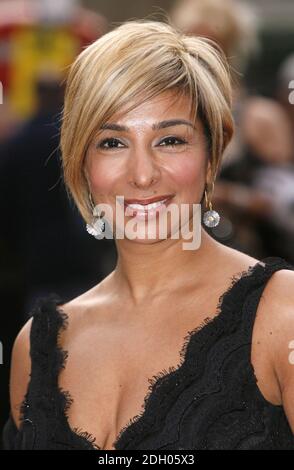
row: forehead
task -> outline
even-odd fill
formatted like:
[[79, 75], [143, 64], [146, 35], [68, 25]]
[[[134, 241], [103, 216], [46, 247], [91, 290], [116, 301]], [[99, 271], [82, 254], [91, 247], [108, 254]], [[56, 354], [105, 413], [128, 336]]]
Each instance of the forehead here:
[[112, 123], [123, 124], [129, 127], [151, 127], [154, 123], [169, 119], [182, 119], [192, 121], [191, 106], [191, 99], [186, 95], [180, 95], [173, 91], [168, 91], [149, 99], [144, 99], [136, 101], [130, 102], [127, 107], [122, 108], [116, 113], [112, 117], [108, 122]]

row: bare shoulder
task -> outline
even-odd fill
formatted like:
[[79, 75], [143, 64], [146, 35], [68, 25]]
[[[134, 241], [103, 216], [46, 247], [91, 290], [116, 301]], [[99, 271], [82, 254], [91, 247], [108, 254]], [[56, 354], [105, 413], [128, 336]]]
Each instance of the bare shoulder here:
[[[30, 379], [31, 369], [30, 344], [30, 339], [33, 317], [31, 317], [24, 325], [19, 332], [14, 342], [11, 356], [10, 379], [10, 384], [9, 388], [10, 394], [10, 406], [12, 416], [17, 427], [20, 427], [21, 409], [21, 405], [25, 397]], [[69, 320], [65, 336], [75, 336], [75, 332], [81, 331], [84, 324], [83, 319], [88, 311], [99, 311], [99, 303], [102, 305], [105, 301], [107, 289], [104, 281], [103, 281], [79, 296], [61, 305], [60, 308], [67, 316]]]
[[294, 270], [283, 269], [276, 272], [272, 275], [265, 288], [263, 294], [258, 310], [262, 319], [263, 329], [263, 335], [267, 345], [267, 352], [270, 359], [276, 377], [278, 382], [280, 393], [280, 402], [283, 406], [290, 425], [294, 434], [294, 409], [293, 405], [294, 401]]
[[219, 243], [219, 257], [215, 260], [215, 264], [217, 264], [220, 268], [220, 275], [223, 279], [223, 275], [231, 277], [231, 276], [240, 274], [247, 270], [261, 261], [253, 257], [233, 248], [223, 245]]
[[20, 424], [20, 407], [26, 393], [30, 377], [31, 368], [30, 351], [30, 334], [32, 321], [31, 317], [25, 324], [19, 332], [14, 342], [11, 359], [10, 380], [10, 396], [11, 414], [18, 428]]
[[67, 327], [61, 336], [63, 340], [80, 331], [81, 333], [83, 327], [87, 327], [95, 318], [95, 322], [103, 319], [103, 313], [111, 310], [108, 309], [115, 296], [115, 290], [112, 285], [112, 273], [96, 285], [80, 295], [70, 300], [59, 306], [59, 309], [66, 314], [67, 320]]
[[294, 271], [286, 269], [282, 269], [273, 273], [266, 285], [258, 309], [258, 313], [263, 319], [264, 329], [268, 337], [269, 348], [276, 373], [281, 382], [283, 377], [293, 371], [289, 368], [289, 356], [294, 347]]
[[293, 270], [289, 269], [281, 269], [273, 273], [268, 282], [264, 292], [266, 293], [268, 299], [272, 302], [277, 302], [281, 305], [287, 307], [292, 305], [293, 308], [294, 292], [293, 288], [294, 286], [294, 266]]
[[[251, 358], [260, 391], [267, 400], [273, 404], [283, 405], [290, 424], [294, 430], [294, 410], [293, 406], [294, 398], [294, 271], [290, 269], [280, 269], [272, 274], [265, 285], [257, 308], [252, 336], [252, 345]], [[261, 261], [229, 248], [223, 251], [231, 272], [245, 271], [250, 267]]]
[[62, 309], [66, 309], [69, 315], [77, 313], [82, 309], [93, 306], [93, 303], [97, 302], [97, 304], [101, 303], [104, 301], [106, 301], [113, 292], [113, 284], [112, 280], [113, 276], [113, 271], [101, 281], [97, 284], [88, 290], [84, 292], [78, 296], [68, 301], [62, 305]]
[[[284, 269], [280, 269], [272, 274], [266, 283], [257, 309], [256, 316], [257, 317], [255, 330], [258, 330], [264, 341], [268, 344], [269, 356], [273, 358], [273, 363], [277, 363], [279, 356], [285, 358], [289, 352], [289, 343], [294, 340], [294, 270]], [[250, 267], [261, 261], [230, 248], [226, 252], [228, 266], [230, 270], [238, 272], [245, 271]]]

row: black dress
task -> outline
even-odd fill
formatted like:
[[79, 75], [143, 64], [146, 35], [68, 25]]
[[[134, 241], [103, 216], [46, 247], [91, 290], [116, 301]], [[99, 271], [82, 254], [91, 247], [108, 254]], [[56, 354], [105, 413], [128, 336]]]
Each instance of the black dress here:
[[[282, 406], [272, 404], [266, 400], [259, 390], [251, 361], [251, 340], [256, 311], [266, 283], [274, 272], [281, 269], [294, 270], [293, 266], [280, 257], [267, 257], [232, 278], [231, 286], [220, 297], [216, 316], [205, 319], [201, 325], [188, 332], [181, 351], [181, 361], [179, 365], [160, 372], [150, 380], [149, 391], [145, 398], [141, 413], [130, 419], [128, 424], [121, 430], [113, 446], [117, 450], [144, 450], [167, 449], [171, 450], [232, 449], [259, 450], [294, 449], [294, 436]], [[67, 352], [57, 347], [58, 336], [61, 329], [66, 327], [67, 316], [58, 308], [63, 302], [57, 294], [53, 294], [39, 299], [32, 311], [33, 319], [31, 331], [31, 353], [32, 371], [27, 393], [22, 405], [21, 426], [18, 431], [10, 415], [3, 432], [4, 449], [101, 449], [92, 436], [84, 430], [71, 429], [67, 417], [72, 401], [69, 393], [58, 388], [58, 378], [61, 368], [65, 367]]]

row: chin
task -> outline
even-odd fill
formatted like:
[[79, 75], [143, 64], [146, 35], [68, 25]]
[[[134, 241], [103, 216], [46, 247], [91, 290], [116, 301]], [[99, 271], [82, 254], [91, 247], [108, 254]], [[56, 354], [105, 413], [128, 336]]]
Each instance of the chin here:
[[168, 239], [170, 236], [170, 230], [167, 230], [161, 237], [159, 231], [159, 227], [151, 226], [148, 231], [148, 227], [147, 224], [145, 228], [144, 224], [141, 228], [139, 224], [136, 228], [136, 234], [131, 233], [131, 236], [128, 235], [127, 227], [125, 227], [124, 238], [125, 238], [136, 243], [145, 244], [153, 244]]

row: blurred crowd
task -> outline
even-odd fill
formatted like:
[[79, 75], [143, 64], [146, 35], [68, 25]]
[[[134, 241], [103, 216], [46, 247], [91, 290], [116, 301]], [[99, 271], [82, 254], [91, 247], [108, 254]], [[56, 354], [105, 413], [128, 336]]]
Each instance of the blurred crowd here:
[[260, 96], [248, 88], [242, 78], [245, 74], [248, 61], [252, 55], [262, 54], [258, 31], [260, 20], [253, 9], [243, 2], [230, 0], [178, 0], [171, 12], [171, 17], [175, 25], [187, 34], [209, 37], [221, 45], [230, 63], [234, 89], [234, 102], [233, 109], [236, 127], [234, 138], [225, 153], [214, 193], [214, 207], [221, 215], [220, 225], [211, 230], [213, 236], [223, 243], [247, 253], [259, 259], [268, 256], [282, 256], [294, 264], [294, 101], [290, 97], [292, 80], [294, 89], [294, 53], [284, 58], [278, 69], [272, 72], [276, 74], [275, 89], [272, 97]]
[[[117, 259], [113, 240], [95, 240], [87, 234], [82, 220], [64, 188], [62, 177], [59, 144], [59, 135], [66, 69], [82, 48], [108, 31], [111, 27], [104, 15], [87, 10], [74, 0], [28, 1], [10, 0], [0, 2], [0, 79], [3, 86], [3, 101], [0, 107], [0, 197], [1, 222], [0, 245], [1, 341], [5, 338], [3, 371], [7, 376], [9, 368], [8, 360], [15, 335], [23, 323], [36, 297], [54, 291], [66, 299], [72, 298], [96, 284], [112, 270]], [[279, 255], [294, 264], [294, 99], [290, 100], [291, 80], [294, 88], [294, 53], [284, 58], [278, 70], [274, 70], [276, 87], [272, 96], [261, 96], [249, 89], [243, 79], [250, 56], [263, 54], [259, 38], [259, 19], [251, 8], [236, 0], [177, 0], [168, 13], [173, 24], [187, 34], [209, 37], [221, 45], [231, 65], [234, 88], [234, 112], [236, 127], [235, 137], [226, 150], [214, 192], [213, 206], [221, 215], [220, 225], [208, 231], [219, 241], [258, 258]], [[7, 390], [1, 393], [1, 402], [7, 402]], [[0, 413], [6, 415], [6, 409]]]

